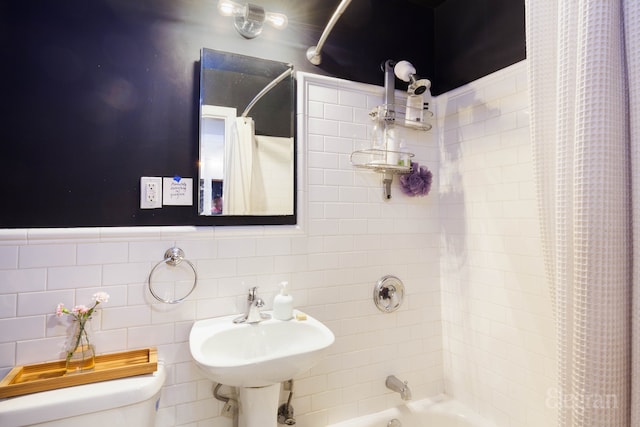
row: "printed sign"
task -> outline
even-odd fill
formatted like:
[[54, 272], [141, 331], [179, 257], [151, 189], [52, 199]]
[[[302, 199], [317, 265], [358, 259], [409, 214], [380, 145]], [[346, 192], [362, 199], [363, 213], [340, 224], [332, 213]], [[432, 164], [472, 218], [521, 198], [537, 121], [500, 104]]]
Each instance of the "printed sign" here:
[[177, 176], [171, 178], [163, 177], [163, 205], [174, 205], [193, 206], [193, 182], [192, 178], [184, 178]]

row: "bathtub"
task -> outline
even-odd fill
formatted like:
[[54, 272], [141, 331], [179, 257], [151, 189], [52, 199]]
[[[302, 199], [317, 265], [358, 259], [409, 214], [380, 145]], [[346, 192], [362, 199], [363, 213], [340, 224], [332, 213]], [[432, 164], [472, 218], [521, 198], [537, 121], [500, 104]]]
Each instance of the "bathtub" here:
[[331, 425], [327, 427], [497, 427], [493, 424], [482, 418], [461, 403], [446, 396], [409, 402], [403, 405], [372, 414]]

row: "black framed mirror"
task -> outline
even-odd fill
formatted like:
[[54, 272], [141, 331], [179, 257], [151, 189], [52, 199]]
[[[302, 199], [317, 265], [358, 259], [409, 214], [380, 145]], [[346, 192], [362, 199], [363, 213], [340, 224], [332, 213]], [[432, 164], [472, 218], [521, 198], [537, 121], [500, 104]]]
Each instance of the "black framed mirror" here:
[[215, 224], [223, 224], [228, 221], [256, 224], [296, 224], [296, 199], [295, 84], [293, 68], [290, 64], [204, 48], [201, 53], [199, 162], [198, 215], [201, 221], [208, 216]]

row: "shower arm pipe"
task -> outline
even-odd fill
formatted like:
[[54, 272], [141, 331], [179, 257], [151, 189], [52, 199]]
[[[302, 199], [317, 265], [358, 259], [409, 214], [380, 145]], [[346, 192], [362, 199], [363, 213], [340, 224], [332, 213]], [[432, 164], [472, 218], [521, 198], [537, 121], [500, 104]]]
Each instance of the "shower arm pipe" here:
[[333, 28], [345, 10], [350, 4], [351, 0], [342, 0], [334, 12], [320, 38], [317, 45], [309, 48], [306, 53], [307, 59], [314, 65], [319, 65], [322, 60], [321, 55], [321, 51], [323, 46], [325, 42]]
[[388, 60], [383, 64], [384, 78], [384, 86], [385, 90], [384, 95], [384, 103], [386, 107], [386, 111], [390, 111], [393, 112], [395, 101], [395, 78], [394, 69], [396, 62], [392, 60]]
[[249, 112], [258, 101], [266, 94], [284, 79], [289, 76], [293, 73], [293, 66], [290, 65], [289, 68], [282, 73], [278, 76], [260, 91], [251, 101], [247, 106], [241, 116], [241, 117], [246, 118]]

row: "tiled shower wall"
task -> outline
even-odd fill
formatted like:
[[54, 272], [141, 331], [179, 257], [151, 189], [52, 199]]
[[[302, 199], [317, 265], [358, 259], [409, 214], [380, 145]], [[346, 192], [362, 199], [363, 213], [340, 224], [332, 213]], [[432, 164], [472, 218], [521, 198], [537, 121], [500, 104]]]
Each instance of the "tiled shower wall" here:
[[[414, 398], [432, 396], [443, 391], [443, 375], [437, 175], [430, 196], [412, 199], [402, 195], [395, 181], [390, 202], [383, 199], [381, 175], [352, 168], [348, 154], [369, 144], [371, 125], [368, 110], [381, 102], [382, 88], [303, 74], [298, 83], [303, 96], [299, 101], [299, 176], [300, 223], [299, 227], [155, 228], [0, 230], [0, 376], [13, 366], [60, 359], [67, 328], [52, 314], [60, 301], [69, 306], [88, 303], [92, 294], [102, 289], [112, 296], [95, 318], [93, 328], [98, 352], [113, 352], [156, 345], [168, 371], [159, 413], [158, 426], [232, 426], [231, 420], [219, 416], [221, 405], [213, 399], [210, 384], [192, 364], [187, 343], [190, 327], [195, 320], [241, 312], [247, 288], [256, 286], [269, 307], [280, 281], [289, 280], [296, 307], [327, 323], [337, 337], [325, 360], [296, 380], [294, 405], [299, 425], [319, 427], [397, 404], [400, 398], [386, 389], [383, 382], [389, 373], [410, 381]], [[196, 266], [200, 279], [196, 291], [184, 302], [174, 305], [161, 304], [150, 297], [146, 282], [148, 274], [167, 249], [177, 244]], [[395, 274], [405, 282], [407, 296], [400, 311], [383, 315], [372, 303], [373, 285], [385, 274]], [[438, 158], [435, 134], [413, 131], [406, 135], [408, 149], [416, 153], [416, 160], [436, 171]], [[184, 270], [182, 280], [190, 281], [189, 272]]]
[[[383, 201], [380, 175], [353, 169], [348, 159], [351, 151], [368, 145], [371, 126], [367, 111], [381, 101], [382, 89], [343, 81], [304, 75], [298, 85], [305, 96], [299, 114], [299, 197], [301, 210], [299, 227], [157, 228], [42, 230], [0, 230], [0, 375], [8, 372], [9, 367], [59, 358], [66, 331], [52, 314], [57, 303], [85, 303], [98, 288], [108, 291], [112, 298], [93, 323], [99, 352], [110, 352], [156, 345], [169, 370], [159, 415], [159, 426], [231, 426], [230, 420], [218, 416], [221, 406], [211, 398], [211, 385], [192, 365], [186, 342], [193, 320], [240, 312], [246, 288], [256, 285], [269, 304], [280, 280], [290, 281], [296, 305], [323, 321], [336, 333], [336, 342], [325, 361], [296, 380], [294, 404], [299, 425], [320, 426], [398, 404], [398, 397], [384, 389], [384, 379], [390, 372], [410, 381], [415, 398], [432, 396], [444, 389], [502, 427], [554, 425], [554, 394], [555, 352], [548, 291], [545, 283], [538, 235], [528, 128], [525, 62], [521, 63], [437, 98], [439, 132], [409, 134], [407, 142], [417, 161], [434, 169], [434, 188], [427, 198], [406, 198], [394, 182], [391, 201]], [[160, 304], [150, 298], [145, 279], [166, 249], [174, 245], [181, 247], [199, 271], [200, 281], [194, 294], [176, 307]], [[400, 312], [380, 314], [371, 303], [372, 285], [385, 273], [402, 277], [409, 293]]]
[[443, 340], [445, 359], [445, 390], [500, 426], [537, 427], [555, 425], [557, 398], [555, 386], [555, 341], [550, 297], [544, 273], [534, 188], [532, 155], [530, 147], [526, 62], [521, 62], [438, 98], [440, 163], [440, 213], [441, 278], [443, 309]]

